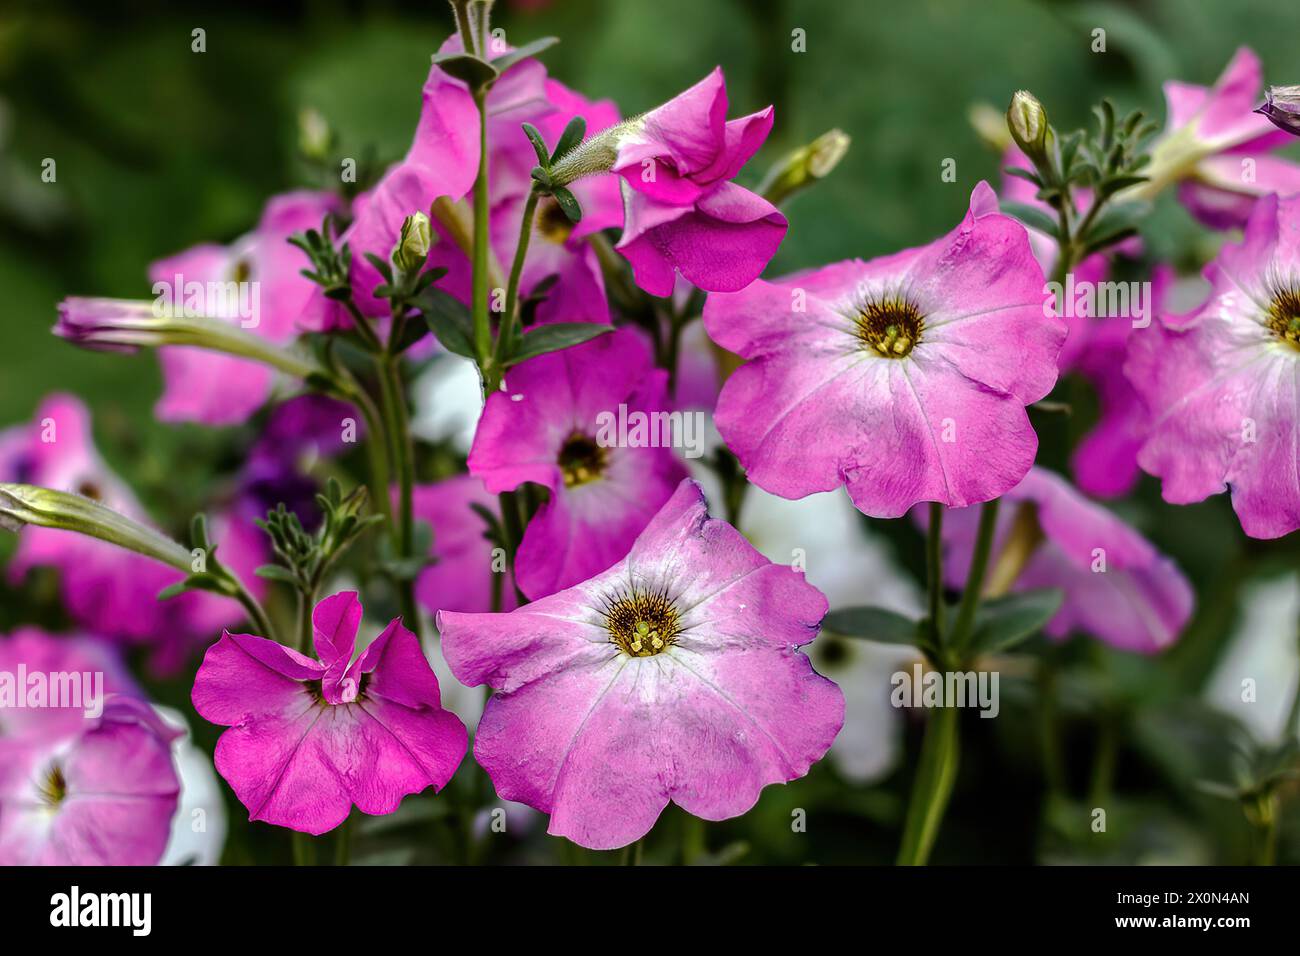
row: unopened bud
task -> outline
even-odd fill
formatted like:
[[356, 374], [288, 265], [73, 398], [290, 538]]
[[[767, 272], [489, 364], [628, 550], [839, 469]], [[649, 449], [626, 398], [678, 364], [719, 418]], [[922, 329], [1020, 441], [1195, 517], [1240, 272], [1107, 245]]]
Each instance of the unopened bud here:
[[309, 107], [301, 110], [298, 115], [299, 137], [299, 148], [302, 154], [310, 160], [323, 161], [329, 158], [329, 153], [333, 140], [333, 134], [323, 115], [315, 109]]
[[391, 254], [391, 260], [397, 272], [402, 275], [409, 276], [415, 275], [424, 267], [432, 242], [432, 234], [430, 220], [424, 212], [417, 212], [404, 219], [399, 239]]
[[771, 168], [757, 192], [774, 205], [778, 205], [795, 193], [811, 185], [830, 174], [845, 156], [851, 143], [851, 137], [837, 128], [825, 133], [806, 145], [790, 153]]
[[1012, 137], [1025, 155], [1037, 164], [1046, 158], [1046, 145], [1049, 127], [1048, 117], [1041, 103], [1029, 92], [1021, 90], [1014, 93], [1006, 115], [1008, 128]]

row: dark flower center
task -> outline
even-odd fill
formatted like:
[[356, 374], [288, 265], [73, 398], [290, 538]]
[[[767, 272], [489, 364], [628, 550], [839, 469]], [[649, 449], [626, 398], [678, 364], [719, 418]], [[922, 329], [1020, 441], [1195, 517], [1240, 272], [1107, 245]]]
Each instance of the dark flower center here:
[[48, 770], [45, 781], [40, 785], [41, 799], [52, 808], [58, 806], [65, 799], [67, 792], [67, 783], [60, 765], [55, 762]]
[[592, 438], [579, 432], [574, 432], [565, 442], [560, 451], [557, 461], [562, 470], [566, 487], [576, 487], [592, 481], [601, 476], [607, 463], [607, 451]]
[[897, 297], [866, 300], [859, 306], [855, 317], [856, 331], [863, 348], [883, 357], [896, 359], [906, 357], [920, 340], [924, 325], [923, 318], [918, 308], [905, 298]]
[[563, 211], [556, 200], [550, 197], [546, 197], [540, 201], [536, 215], [536, 227], [538, 231], [545, 239], [556, 244], [563, 244], [568, 240], [573, 230], [573, 223]]
[[248, 259], [242, 257], [236, 261], [232, 269], [232, 281], [239, 283], [243, 283], [250, 280], [252, 273], [252, 266]]
[[661, 653], [674, 643], [681, 631], [678, 610], [664, 592], [641, 591], [635, 588], [607, 600], [604, 612], [606, 628], [614, 644], [624, 653], [632, 657], [649, 657]]
[[1267, 326], [1273, 334], [1296, 349], [1300, 349], [1300, 287], [1292, 286], [1275, 291], [1267, 313]]

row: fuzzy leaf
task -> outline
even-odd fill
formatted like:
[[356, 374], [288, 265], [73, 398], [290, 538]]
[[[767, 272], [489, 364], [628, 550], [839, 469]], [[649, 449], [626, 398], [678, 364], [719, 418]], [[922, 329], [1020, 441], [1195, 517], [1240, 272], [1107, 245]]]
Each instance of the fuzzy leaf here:
[[921, 640], [920, 623], [893, 611], [878, 607], [863, 606], [846, 608], [830, 612], [822, 623], [823, 630], [840, 635], [883, 643], [919, 646]]
[[972, 641], [972, 648], [981, 653], [993, 653], [1008, 649], [1033, 635], [1049, 622], [1059, 609], [1065, 594], [1061, 589], [1043, 589], [1018, 593], [984, 602], [977, 612], [975, 632]]
[[594, 323], [580, 322], [578, 323], [556, 323], [540, 326], [526, 331], [520, 339], [518, 348], [504, 364], [509, 367], [537, 356], [581, 344], [613, 330], [612, 326]]

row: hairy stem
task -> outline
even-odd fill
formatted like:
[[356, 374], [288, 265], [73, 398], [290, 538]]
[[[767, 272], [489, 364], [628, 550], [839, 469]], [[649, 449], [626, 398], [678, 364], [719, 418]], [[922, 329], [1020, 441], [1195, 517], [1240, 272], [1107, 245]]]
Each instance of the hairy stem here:
[[942, 505], [932, 501], [929, 506], [929, 523], [926, 541], [926, 553], [928, 608], [929, 612], [928, 625], [932, 646], [939, 647], [943, 633], [943, 591], [941, 545], [942, 525], [944, 509]]
[[916, 778], [904, 827], [903, 837], [897, 860], [898, 865], [919, 866], [927, 862], [950, 798], [957, 774], [959, 762], [959, 711], [956, 707], [947, 706], [933, 709], [928, 716]]
[[518, 240], [506, 287], [505, 309], [498, 335], [492, 364], [488, 371], [486, 385], [487, 391], [494, 391], [499, 385], [503, 375], [506, 353], [518, 323], [518, 297], [522, 272], [532, 234], [539, 195], [534, 188], [529, 193], [523, 212]]

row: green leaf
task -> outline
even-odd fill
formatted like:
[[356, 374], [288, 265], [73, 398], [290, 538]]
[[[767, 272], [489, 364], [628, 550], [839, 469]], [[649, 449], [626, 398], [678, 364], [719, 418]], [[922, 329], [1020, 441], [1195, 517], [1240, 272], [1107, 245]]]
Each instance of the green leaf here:
[[289, 569], [280, 565], [266, 564], [255, 569], [254, 574], [260, 578], [282, 582], [293, 585], [297, 585], [297, 578]]
[[187, 591], [194, 590], [200, 590], [223, 594], [228, 593], [224, 585], [209, 573], [187, 575], [183, 580], [160, 591], [156, 598], [158, 601], [167, 600]]
[[550, 160], [548, 149], [542, 136], [535, 126], [529, 123], [523, 123], [522, 128], [534, 149], [540, 165], [543, 170], [549, 167]]
[[1008, 166], [1010, 167], [1004, 167], [1003, 172], [1008, 175], [1026, 180], [1032, 183], [1037, 187], [1042, 188], [1043, 183], [1040, 177], [1032, 170], [1019, 167]]
[[566, 187], [553, 187], [552, 194], [563, 211], [572, 223], [577, 224], [582, 219], [582, 211], [577, 199]]
[[1019, 220], [1028, 227], [1052, 237], [1057, 238], [1058, 227], [1055, 219], [1038, 207], [1025, 203], [1009, 201], [1003, 201], [1000, 205], [1003, 212]]
[[559, 42], [558, 37], [543, 37], [516, 48], [492, 60], [490, 65], [499, 73], [503, 73], [516, 63], [540, 53]]
[[433, 286], [424, 290], [417, 299], [416, 304], [428, 327], [447, 351], [466, 357], [474, 358], [472, 319], [464, 305], [447, 293]]
[[496, 79], [501, 70], [495, 65], [470, 54], [459, 53], [437, 54], [432, 57], [432, 62], [449, 75], [465, 82], [473, 89], [479, 89], [489, 84]]
[[1005, 650], [1027, 639], [1047, 624], [1060, 608], [1065, 594], [1061, 589], [1041, 589], [1014, 594], [984, 602], [977, 611], [975, 631], [972, 640], [972, 649], [982, 653], [993, 653]]
[[[586, 120], [580, 116], [575, 116], [569, 122], [562, 133], [560, 138], [550, 159], [552, 163], [581, 143], [585, 136], [586, 128]], [[545, 167], [548, 163], [543, 159], [542, 163]]]
[[823, 621], [823, 630], [847, 637], [859, 638], [883, 643], [919, 646], [922, 640], [919, 622], [893, 611], [878, 607], [864, 606], [839, 609], [831, 612]]
[[555, 323], [537, 327], [525, 332], [520, 340], [518, 348], [504, 364], [509, 367], [534, 357], [584, 343], [599, 336], [613, 331], [613, 327], [596, 323], [581, 322], [577, 323]]

